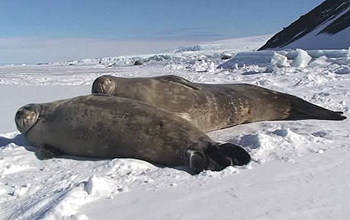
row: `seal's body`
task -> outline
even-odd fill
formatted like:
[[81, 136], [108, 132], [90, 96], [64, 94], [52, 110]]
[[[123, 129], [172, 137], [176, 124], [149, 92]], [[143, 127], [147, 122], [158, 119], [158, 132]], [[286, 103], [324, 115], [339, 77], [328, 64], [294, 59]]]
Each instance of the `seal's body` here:
[[189, 121], [194, 125], [204, 131], [211, 131], [229, 127], [245, 123], [269, 120], [289, 120], [312, 119], [335, 120], [341, 120], [347, 118], [339, 113], [314, 105], [295, 96], [266, 89], [258, 86], [246, 84], [205, 84], [193, 83], [177, 76], [170, 75], [146, 78], [124, 78], [107, 75], [97, 78], [94, 82], [92, 88], [92, 93], [102, 93], [120, 97], [124, 97], [145, 102], [166, 110], [173, 112]]
[[61, 152], [67, 154], [79, 156], [99, 158], [134, 158], [141, 159], [151, 162], [172, 166], [188, 166], [194, 171], [200, 171], [204, 169], [220, 170], [229, 165], [243, 165], [249, 162], [250, 158], [246, 151], [239, 147], [232, 144], [217, 144], [201, 131], [185, 120], [171, 113], [142, 102], [123, 98], [99, 95], [91, 95], [41, 104], [29, 104], [19, 109], [16, 114], [15, 120], [18, 129], [32, 145]]

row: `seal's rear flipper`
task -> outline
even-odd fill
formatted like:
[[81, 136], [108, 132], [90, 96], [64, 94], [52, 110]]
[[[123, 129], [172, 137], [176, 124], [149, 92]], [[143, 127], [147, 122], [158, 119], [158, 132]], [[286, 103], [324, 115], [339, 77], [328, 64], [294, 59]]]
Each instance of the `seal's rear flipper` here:
[[225, 144], [217, 145], [213, 145], [209, 147], [208, 146], [207, 153], [208, 155], [219, 167], [213, 169], [219, 170], [223, 169], [228, 166], [242, 166], [247, 164], [250, 162], [251, 158], [247, 151], [241, 147], [233, 144], [231, 143], [223, 143]]
[[311, 119], [330, 120], [343, 120], [347, 118], [341, 114], [343, 114], [343, 112], [329, 110], [313, 104], [291, 95], [290, 100], [290, 113], [288, 118], [286, 119], [291, 120]]

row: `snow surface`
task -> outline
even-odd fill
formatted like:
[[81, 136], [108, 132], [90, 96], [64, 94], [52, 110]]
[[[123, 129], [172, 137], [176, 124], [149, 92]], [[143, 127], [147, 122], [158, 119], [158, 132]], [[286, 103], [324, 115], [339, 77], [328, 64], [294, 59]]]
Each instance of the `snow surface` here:
[[[174, 74], [195, 82], [212, 83], [249, 83], [296, 95], [321, 106], [343, 112], [350, 117], [350, 59], [348, 50], [286, 51], [241, 52], [242, 50], [259, 48], [267, 38], [262, 37], [259, 44], [257, 38], [240, 39], [237, 48], [218, 47], [216, 42], [204, 46], [184, 48], [163, 54], [92, 59], [38, 66], [0, 66], [0, 101], [1, 105], [0, 126], [0, 219], [72, 219], [76, 220], [101, 219], [234, 219], [348, 219], [350, 214], [349, 204], [350, 198], [350, 119], [342, 121], [329, 121], [311, 120], [251, 123], [209, 133], [213, 140], [231, 142], [245, 147], [253, 157], [253, 161], [247, 167], [229, 167], [220, 172], [206, 171], [193, 176], [179, 168], [159, 167], [144, 161], [133, 159], [94, 160], [68, 156], [40, 161], [35, 155], [36, 148], [29, 145], [16, 129], [13, 118], [17, 109], [26, 103], [51, 101], [90, 93], [91, 84], [96, 77], [105, 74], [128, 77]], [[144, 65], [134, 67], [133, 62], [138, 59], [144, 59]], [[232, 55], [233, 59], [226, 61], [221, 59], [223, 53]]]

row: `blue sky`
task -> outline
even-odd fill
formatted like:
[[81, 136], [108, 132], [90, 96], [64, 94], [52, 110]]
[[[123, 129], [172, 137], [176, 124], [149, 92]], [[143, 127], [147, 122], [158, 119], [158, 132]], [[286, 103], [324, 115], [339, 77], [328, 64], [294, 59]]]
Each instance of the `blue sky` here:
[[[92, 39], [99, 41], [206, 41], [229, 38], [274, 34], [322, 2], [324, 0], [98, 0], [0, 0], [0, 51], [10, 52], [12, 46], [18, 53], [22, 47], [27, 51], [36, 44], [36, 50], [40, 49], [40, 42], [45, 42], [51, 45], [53, 41], [72, 39]], [[16, 62], [15, 54], [11, 54], [11, 59], [7, 61], [5, 56], [0, 56], [0, 63]], [[22, 62], [23, 58], [18, 58], [18, 62]]]

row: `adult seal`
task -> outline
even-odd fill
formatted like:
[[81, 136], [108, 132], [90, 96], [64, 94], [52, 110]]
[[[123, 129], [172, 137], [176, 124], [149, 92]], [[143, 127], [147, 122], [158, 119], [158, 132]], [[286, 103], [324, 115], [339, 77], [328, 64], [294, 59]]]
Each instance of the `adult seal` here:
[[205, 169], [220, 170], [231, 165], [246, 165], [250, 160], [250, 156], [243, 148], [229, 143], [219, 144], [212, 140], [200, 130], [192, 125], [187, 121], [173, 114], [142, 102], [123, 98], [99, 95], [90, 95], [40, 104], [28, 104], [19, 109], [14, 117], [18, 129], [31, 144], [45, 151], [95, 158], [135, 158], [159, 164], [170, 166], [188, 166], [192, 172], [199, 172]]
[[292, 95], [278, 92], [257, 86], [248, 84], [207, 84], [193, 83], [178, 76], [170, 75], [145, 78], [125, 78], [106, 75], [97, 78], [94, 82], [92, 88], [92, 93], [102, 93], [120, 97], [124, 97], [145, 102], [166, 110], [173, 112], [189, 121], [194, 125], [204, 131], [209, 131], [221, 129], [245, 123], [272, 120], [293, 120], [310, 119], [333, 120], [342, 120], [346, 118], [341, 112], [335, 112], [315, 105]]

